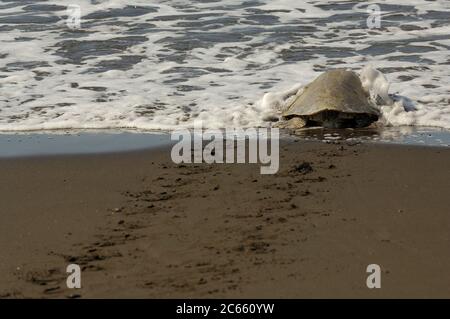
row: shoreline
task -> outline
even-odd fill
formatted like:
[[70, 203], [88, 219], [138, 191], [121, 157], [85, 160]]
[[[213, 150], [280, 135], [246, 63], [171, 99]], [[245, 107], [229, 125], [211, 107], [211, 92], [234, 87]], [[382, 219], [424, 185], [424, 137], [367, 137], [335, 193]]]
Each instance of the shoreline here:
[[[283, 140], [280, 146], [280, 171], [276, 175], [262, 176], [258, 164], [189, 164], [175, 165], [170, 160], [170, 148], [166, 146], [146, 150], [108, 154], [54, 156], [0, 160], [1, 192], [3, 199], [0, 204], [1, 263], [0, 296], [4, 298], [132, 298], [333, 298], [450, 297], [450, 275], [446, 271], [450, 265], [450, 255], [447, 250], [450, 239], [446, 226], [450, 221], [448, 191], [450, 184], [450, 149], [368, 144], [347, 145]], [[365, 287], [365, 266], [376, 262], [382, 266], [382, 290], [370, 290]], [[65, 268], [70, 262], [82, 266], [82, 289], [70, 290], [65, 287]], [[311, 164], [311, 171], [296, 170], [299, 164]]]
[[[170, 131], [147, 131], [149, 132], [110, 130], [87, 130], [68, 132], [64, 130], [57, 134], [53, 132], [20, 132], [0, 133], [0, 159], [49, 156], [69, 156], [139, 152], [175, 144], [177, 141], [171, 141]], [[359, 130], [326, 130], [318, 128], [313, 128], [296, 132], [285, 130], [280, 130], [280, 141], [287, 141], [296, 140], [307, 142], [346, 143], [368, 143], [376, 145], [393, 145], [418, 146], [444, 148], [450, 147], [450, 130], [426, 128], [408, 128], [401, 128], [363, 129]], [[407, 134], [401, 130], [409, 130]], [[379, 137], [384, 134], [385, 138]]]

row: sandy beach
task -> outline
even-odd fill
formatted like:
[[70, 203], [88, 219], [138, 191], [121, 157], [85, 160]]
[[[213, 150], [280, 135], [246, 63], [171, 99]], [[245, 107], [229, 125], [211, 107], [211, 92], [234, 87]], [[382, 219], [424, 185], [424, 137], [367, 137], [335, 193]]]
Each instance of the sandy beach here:
[[[0, 159], [0, 297], [5, 298], [252, 298], [415, 298], [450, 298], [449, 210], [450, 204], [450, 149], [444, 148], [368, 144], [324, 143], [289, 140], [282, 143], [280, 150], [280, 169], [277, 175], [259, 175], [259, 165], [243, 164], [174, 164], [170, 158], [170, 147], [113, 154], [52, 156]], [[73, 263], [82, 266], [82, 289], [66, 289], [66, 266]], [[382, 289], [369, 290], [366, 285], [366, 266], [378, 263], [382, 269]]]
[[[145, 299], [146, 310], [152, 315], [160, 309], [168, 316], [258, 315], [304, 313], [303, 299], [425, 299], [450, 297], [450, 1], [417, 0], [413, 1], [294, 0], [208, 1], [155, 0], [15, 1], [0, 1], [0, 299]], [[277, 298], [277, 311], [250, 308], [264, 305]], [[313, 310], [335, 309], [313, 301]], [[248, 307], [241, 307], [241, 300], [250, 298]], [[368, 305], [361, 314], [376, 307]]]

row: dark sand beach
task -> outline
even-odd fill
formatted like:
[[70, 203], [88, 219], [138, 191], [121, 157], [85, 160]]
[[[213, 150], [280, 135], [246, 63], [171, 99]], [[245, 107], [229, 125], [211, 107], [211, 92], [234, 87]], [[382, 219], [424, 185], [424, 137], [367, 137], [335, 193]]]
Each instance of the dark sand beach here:
[[[373, 298], [411, 297], [416, 298], [450, 298], [450, 213], [450, 149], [409, 146], [283, 141], [280, 150], [280, 172], [275, 175], [260, 175], [258, 164], [177, 165], [170, 160], [170, 147], [125, 153], [1, 159], [0, 164], [0, 298], [104, 298], [201, 298], [205, 297], [244, 298], [333, 298], [350, 297]], [[66, 289], [66, 266], [72, 262], [82, 266], [82, 289]], [[378, 263], [382, 269], [382, 289], [369, 290], [366, 285], [366, 266]]]
[[[0, 299], [81, 299], [134, 298], [151, 299], [143, 304], [150, 316], [162, 309], [167, 316], [190, 317], [277, 315], [290, 318], [281, 311], [303, 314], [305, 302], [287, 302], [275, 311], [258, 308], [273, 299], [368, 298], [450, 298], [450, 0], [391, 1], [199, 0], [120, 1], [116, 0], [64, 1], [0, 1]], [[241, 141], [251, 139], [255, 143], [236, 149], [248, 152], [238, 160], [263, 164], [206, 164], [222, 156], [223, 139], [235, 139]], [[177, 164], [175, 143], [194, 155], [205, 155], [201, 164]], [[70, 269], [81, 270], [81, 288], [70, 288]], [[104, 309], [122, 308], [128, 317], [134, 308], [115, 301]], [[278, 140], [280, 168], [277, 174], [264, 176], [262, 168], [278, 167]], [[314, 315], [328, 308], [335, 314], [338, 309], [313, 302]], [[69, 311], [52, 311], [60, 316], [73, 311], [92, 313], [72, 304]], [[243, 306], [227, 299], [251, 299]], [[219, 302], [226, 306], [223, 312], [213, 308]], [[42, 303], [29, 307], [37, 314]], [[372, 312], [372, 304], [357, 315]], [[197, 301], [202, 307], [184, 307]], [[353, 305], [344, 312], [355, 312]]]

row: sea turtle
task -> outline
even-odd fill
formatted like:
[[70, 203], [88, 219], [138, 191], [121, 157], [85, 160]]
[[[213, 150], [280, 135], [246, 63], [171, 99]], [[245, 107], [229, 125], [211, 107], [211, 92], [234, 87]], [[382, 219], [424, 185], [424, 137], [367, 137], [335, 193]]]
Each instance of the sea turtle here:
[[279, 122], [278, 127], [295, 129], [310, 126], [318, 126], [330, 128], [365, 127], [378, 120], [379, 113], [370, 100], [369, 94], [364, 89], [358, 75], [354, 72], [343, 69], [338, 69], [323, 73], [288, 102], [282, 116], [283, 121]]

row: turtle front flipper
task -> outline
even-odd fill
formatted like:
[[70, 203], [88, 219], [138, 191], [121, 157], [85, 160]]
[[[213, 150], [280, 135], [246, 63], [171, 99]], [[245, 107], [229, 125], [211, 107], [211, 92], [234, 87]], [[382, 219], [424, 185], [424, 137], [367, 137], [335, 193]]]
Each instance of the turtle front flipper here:
[[283, 120], [275, 124], [274, 127], [284, 129], [297, 129], [305, 127], [307, 123], [307, 121], [301, 117], [294, 117], [287, 120]]

